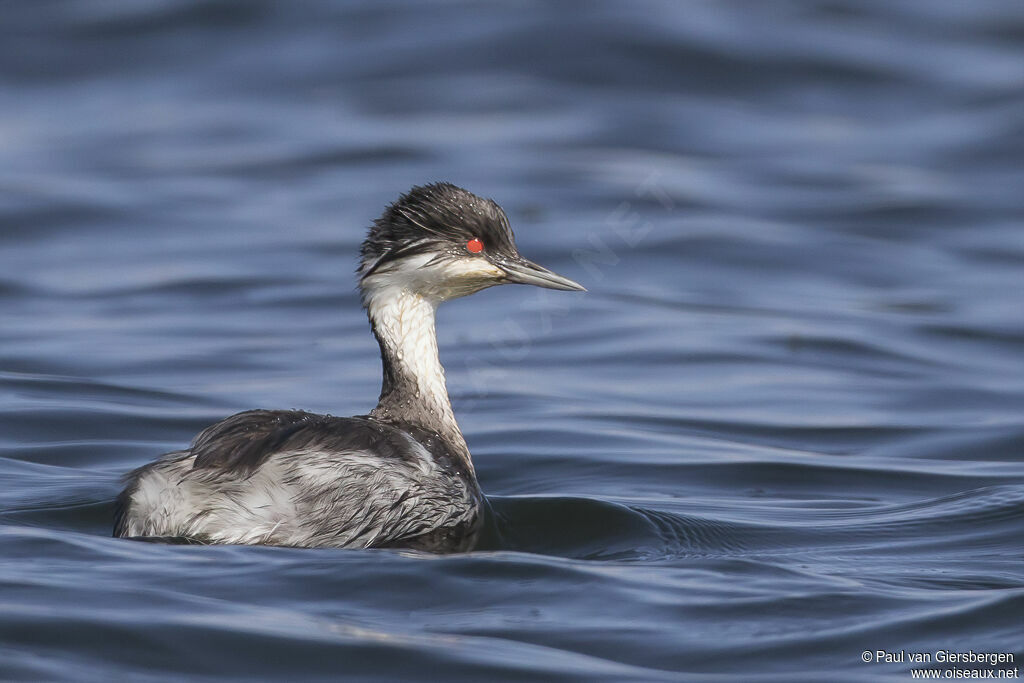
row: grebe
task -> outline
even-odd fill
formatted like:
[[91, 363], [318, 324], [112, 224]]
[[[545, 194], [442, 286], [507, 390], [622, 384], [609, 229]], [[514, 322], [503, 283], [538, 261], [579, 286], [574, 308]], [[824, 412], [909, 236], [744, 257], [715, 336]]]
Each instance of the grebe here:
[[384, 379], [378, 403], [369, 415], [345, 418], [287, 410], [252, 410], [231, 416], [199, 433], [187, 450], [172, 452], [126, 476], [126, 487], [117, 500], [114, 535], [122, 537], [175, 537], [198, 543], [259, 544], [301, 547], [405, 547], [448, 553], [472, 548], [482, 526], [484, 502], [466, 442], [455, 419], [438, 355], [434, 314], [439, 303], [503, 283], [521, 283], [562, 290], [585, 290], [582, 286], [523, 258], [515, 246], [513, 234], [503, 210], [495, 203], [446, 182], [411, 188], [377, 218], [361, 248], [358, 275], [362, 301], [381, 352]]

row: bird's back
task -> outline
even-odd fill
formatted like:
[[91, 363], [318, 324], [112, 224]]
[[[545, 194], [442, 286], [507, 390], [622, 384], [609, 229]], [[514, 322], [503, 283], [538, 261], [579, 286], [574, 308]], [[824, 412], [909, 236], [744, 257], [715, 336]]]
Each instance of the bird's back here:
[[232, 416], [200, 432], [188, 450], [173, 452], [128, 475], [128, 484], [118, 500], [114, 535], [126, 537], [184, 537], [199, 542], [299, 546], [364, 547], [415, 547], [438, 551], [460, 550], [471, 546], [480, 523], [482, 497], [473, 473], [465, 468], [438, 434], [409, 425], [398, 426], [372, 417], [340, 418], [297, 411], [253, 410]]

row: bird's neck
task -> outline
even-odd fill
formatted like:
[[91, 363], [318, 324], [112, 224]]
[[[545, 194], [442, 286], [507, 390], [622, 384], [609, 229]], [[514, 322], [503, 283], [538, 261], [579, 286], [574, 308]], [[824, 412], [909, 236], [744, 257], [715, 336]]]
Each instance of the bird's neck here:
[[437, 303], [400, 287], [392, 286], [364, 293], [364, 299], [373, 332], [380, 346], [383, 366], [382, 390], [378, 404], [370, 415], [394, 423], [409, 423], [439, 434], [458, 457], [464, 458], [471, 471], [468, 448], [456, 421], [446, 387], [445, 374], [439, 358], [435, 327], [435, 316]]

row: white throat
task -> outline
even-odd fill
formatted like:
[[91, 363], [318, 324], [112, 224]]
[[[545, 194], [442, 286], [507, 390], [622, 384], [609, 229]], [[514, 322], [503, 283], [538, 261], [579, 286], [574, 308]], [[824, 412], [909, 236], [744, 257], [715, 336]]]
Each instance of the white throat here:
[[447, 391], [444, 370], [439, 359], [435, 328], [435, 316], [437, 303], [395, 283], [364, 289], [364, 300], [372, 325], [380, 343], [385, 369], [385, 380], [380, 403], [373, 413], [385, 412], [389, 417], [405, 420], [441, 431], [458, 430]]

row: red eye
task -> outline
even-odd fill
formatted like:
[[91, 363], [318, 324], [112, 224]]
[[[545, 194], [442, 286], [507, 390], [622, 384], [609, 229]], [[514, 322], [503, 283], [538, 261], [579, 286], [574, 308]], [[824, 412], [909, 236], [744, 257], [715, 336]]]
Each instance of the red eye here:
[[479, 253], [484, 250], [484, 246], [481, 240], [474, 238], [469, 240], [466, 244], [466, 248], [469, 252], [474, 253]]

